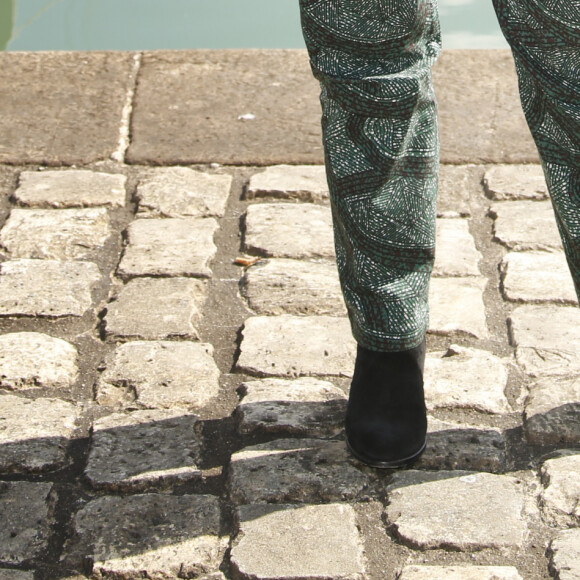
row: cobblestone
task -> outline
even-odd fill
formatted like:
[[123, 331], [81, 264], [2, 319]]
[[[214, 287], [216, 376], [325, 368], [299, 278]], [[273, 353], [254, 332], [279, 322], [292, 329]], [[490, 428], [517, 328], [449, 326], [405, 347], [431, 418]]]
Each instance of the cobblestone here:
[[398, 580], [441, 580], [443, 577], [446, 580], [523, 580], [515, 567], [509, 566], [407, 566], [403, 570]]
[[118, 270], [119, 275], [123, 277], [144, 276], [186, 276], [211, 277], [212, 273], [209, 264], [217, 249], [213, 241], [214, 234], [218, 227], [217, 222], [211, 218], [200, 219], [196, 218], [168, 218], [166, 219], [143, 219], [134, 221], [128, 228], [128, 243]]
[[262, 172], [254, 174], [251, 178], [246, 193], [246, 199], [269, 197], [284, 199], [295, 199], [308, 202], [316, 202], [328, 200], [329, 194], [324, 165], [301, 166], [279, 165], [268, 167]]
[[552, 541], [549, 549], [551, 554], [550, 567], [559, 580], [578, 580], [580, 577], [580, 529], [571, 529], [558, 532]]
[[14, 199], [23, 206], [61, 208], [98, 206], [125, 207], [126, 188], [126, 176], [119, 174], [113, 174], [84, 170], [75, 170], [70, 169], [62, 171], [23, 171], [20, 175], [20, 184], [14, 195]]
[[78, 372], [77, 361], [78, 353], [75, 347], [66, 341], [35, 332], [21, 332], [0, 335], [0, 388], [11, 390], [24, 390], [38, 388], [49, 388], [66, 389], [72, 387], [77, 378]]
[[548, 193], [544, 175], [541, 165], [534, 164], [524, 165], [511, 165], [499, 164], [491, 167], [486, 171], [484, 179], [484, 185], [488, 196], [495, 201], [514, 200], [542, 200], [547, 199]]
[[473, 237], [469, 231], [469, 221], [464, 219], [437, 219], [437, 235], [436, 244], [437, 252], [433, 272], [434, 276], [480, 276], [478, 264], [482, 257], [481, 253], [476, 249]]

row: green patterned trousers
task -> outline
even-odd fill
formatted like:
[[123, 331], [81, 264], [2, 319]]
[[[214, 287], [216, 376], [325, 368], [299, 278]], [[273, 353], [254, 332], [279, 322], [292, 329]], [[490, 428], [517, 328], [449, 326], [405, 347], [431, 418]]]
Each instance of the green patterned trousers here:
[[[428, 325], [428, 286], [434, 258], [436, 203], [439, 157], [436, 104], [430, 70], [440, 51], [441, 42], [436, 0], [300, 0], [302, 27], [314, 75], [321, 83], [323, 142], [334, 224], [336, 253], [341, 285], [356, 341], [370, 350], [395, 351], [410, 349], [423, 341]], [[576, 288], [580, 295], [580, 0], [493, 0], [500, 24], [511, 47], [517, 68], [522, 106], [539, 151], [562, 240]]]

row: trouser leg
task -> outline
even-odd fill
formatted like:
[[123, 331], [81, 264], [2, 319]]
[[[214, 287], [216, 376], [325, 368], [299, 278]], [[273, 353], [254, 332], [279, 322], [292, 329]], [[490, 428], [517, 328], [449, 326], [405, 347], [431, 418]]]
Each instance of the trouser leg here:
[[423, 340], [428, 324], [428, 284], [434, 256], [436, 197], [439, 160], [435, 97], [433, 93], [430, 68], [441, 49], [436, 0], [300, 0], [302, 26], [313, 72], [321, 85], [323, 142], [334, 224], [336, 253], [341, 284], [355, 339], [367, 349], [382, 351], [400, 351], [415, 347]]
[[525, 115], [540, 155], [564, 248], [577, 292], [580, 298], [580, 6], [576, 0], [494, 0], [494, 5], [503, 31], [512, 49], [518, 74], [520, 95]]

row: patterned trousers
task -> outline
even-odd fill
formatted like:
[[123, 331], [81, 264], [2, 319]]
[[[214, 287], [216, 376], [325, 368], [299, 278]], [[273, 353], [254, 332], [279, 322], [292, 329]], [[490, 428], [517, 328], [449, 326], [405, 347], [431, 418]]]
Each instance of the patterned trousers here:
[[[436, 204], [439, 157], [436, 102], [430, 73], [441, 46], [436, 0], [300, 0], [302, 27], [314, 75], [321, 83], [323, 142], [334, 224], [336, 253], [341, 285], [356, 341], [370, 350], [395, 351], [410, 349], [422, 341], [428, 326], [428, 286], [434, 258]], [[501, 26], [511, 47], [517, 69], [522, 106], [539, 151], [560, 232], [576, 289], [580, 295], [580, 0], [492, 0]]]

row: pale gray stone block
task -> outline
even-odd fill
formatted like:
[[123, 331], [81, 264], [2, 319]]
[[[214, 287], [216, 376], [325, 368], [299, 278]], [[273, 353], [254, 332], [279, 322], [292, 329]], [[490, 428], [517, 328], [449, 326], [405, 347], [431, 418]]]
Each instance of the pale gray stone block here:
[[101, 497], [87, 503], [74, 517], [73, 526], [77, 536], [67, 543], [67, 553], [92, 562], [92, 577], [97, 579], [112, 578], [127, 580], [145, 576], [149, 578], [169, 578], [206, 576], [215, 578], [221, 564], [227, 543], [226, 539], [220, 537], [220, 509], [217, 497], [206, 495], [193, 495], [175, 496], [152, 493], [125, 497]]
[[35, 332], [21, 332], [0, 335], [0, 388], [12, 390], [23, 390], [37, 388], [51, 388], [64, 389], [72, 387], [78, 375], [77, 358], [78, 354], [76, 348], [66, 341]]
[[109, 215], [105, 208], [57, 209], [13, 209], [0, 234], [0, 243], [10, 254], [12, 258], [30, 258], [56, 260], [81, 260], [91, 257], [94, 253], [102, 250], [105, 243], [112, 233]]
[[284, 199], [296, 199], [308, 202], [324, 201], [330, 197], [326, 178], [325, 167], [321, 165], [315, 166], [278, 165], [267, 167], [264, 171], [254, 174], [251, 178], [246, 193], [246, 199], [252, 199], [262, 197], [272, 197]]
[[0, 520], [2, 524], [0, 528], [0, 562], [16, 565], [39, 556], [42, 551], [46, 549], [50, 533], [51, 519], [49, 515], [49, 497], [52, 487], [52, 483], [34, 483], [22, 481], [18, 482], [0, 482]]
[[516, 354], [517, 360], [527, 374], [532, 376], [551, 375], [568, 375], [580, 372], [580, 312], [577, 308], [552, 306], [532, 306], [525, 305], [515, 309], [509, 317], [511, 339], [513, 344], [517, 347]]
[[468, 221], [464, 219], [437, 219], [436, 224], [437, 228], [436, 245], [437, 250], [433, 273], [436, 276], [480, 276], [478, 264], [482, 257], [481, 253], [476, 248], [474, 239], [469, 230]]
[[510, 412], [511, 408], [505, 394], [508, 377], [508, 361], [499, 358], [486, 351], [453, 345], [446, 352], [428, 353], [425, 366], [425, 396], [428, 409], [432, 410], [440, 408], [458, 408], [473, 409], [486, 413], [502, 414]]
[[285, 258], [334, 258], [334, 241], [330, 208], [307, 204], [271, 203], [249, 205], [246, 215], [245, 224], [244, 250], [259, 253], [267, 256]]
[[201, 319], [201, 311], [207, 295], [207, 283], [198, 280], [183, 278], [169, 278], [165, 279], [149, 278], [139, 278], [130, 281], [123, 287], [117, 299], [107, 305], [107, 313], [105, 319], [107, 336], [113, 339], [132, 338], [140, 338], [148, 340], [157, 340], [172, 337], [192, 338], [197, 339], [199, 335], [194, 325]]
[[127, 277], [136, 276], [187, 276], [210, 277], [212, 273], [209, 264], [217, 249], [213, 240], [214, 234], [218, 227], [216, 220], [209, 218], [168, 218], [166, 219], [141, 219], [135, 221], [128, 226], [128, 243], [118, 269], [119, 275]]
[[25, 571], [5, 569], [0, 569], [0, 580], [34, 580], [34, 572], [30, 571]]
[[512, 200], [542, 200], [548, 198], [548, 190], [543, 171], [541, 165], [534, 164], [524, 165], [513, 165], [497, 164], [488, 169], [485, 174], [484, 181], [486, 192], [490, 198], [497, 201]]
[[346, 316], [346, 311], [339, 283], [336, 264], [327, 262], [314, 262], [286, 259], [272, 259], [257, 264], [247, 270], [242, 281], [242, 288], [250, 307], [259, 314], [273, 314], [337, 315]]
[[562, 443], [575, 444], [580, 443], [580, 377], [575, 375], [568, 377], [542, 377], [529, 387], [529, 395], [525, 403], [524, 426], [528, 440], [533, 444], [546, 445]]
[[437, 199], [437, 216], [447, 218], [468, 217], [472, 214], [469, 205], [469, 168], [464, 166], [444, 165], [440, 165], [439, 188]]
[[57, 399], [40, 399], [32, 400], [9, 395], [0, 396], [0, 472], [38, 472], [59, 468], [66, 464], [66, 451], [78, 417], [78, 408], [70, 403]]
[[128, 414], [117, 413], [97, 420], [93, 426], [90, 450], [85, 475], [93, 487], [110, 491], [143, 491], [152, 486], [180, 483], [199, 478], [201, 474], [198, 465], [200, 457], [201, 437], [197, 417], [173, 410], [147, 410], [132, 412]]
[[500, 242], [509, 248], [516, 251], [531, 250], [546, 250], [561, 249], [562, 245], [555, 221], [551, 201], [515, 201], [497, 204], [491, 208], [490, 215], [495, 218], [494, 227], [494, 239]]
[[509, 566], [422, 566], [406, 566], [397, 580], [506, 580], [523, 580], [515, 567]]
[[333, 435], [341, 431], [343, 427], [347, 397], [343, 391], [327, 381], [305, 377], [291, 381], [280, 379], [268, 379], [247, 382], [240, 385], [244, 395], [236, 410], [240, 432], [244, 434], [259, 432], [297, 434], [304, 436], [326, 436]]
[[237, 370], [251, 374], [265, 376], [292, 376], [307, 375], [352, 376], [356, 351], [356, 344], [351, 334], [350, 325], [347, 318], [325, 316], [315, 316], [303, 317], [287, 315], [266, 317], [253, 317], [246, 320], [242, 335], [241, 353], [237, 363]]
[[549, 302], [578, 305], [578, 301], [568, 266], [563, 252], [510, 252], [504, 258], [501, 264], [503, 292], [505, 299], [518, 302]]
[[386, 510], [386, 516], [396, 535], [405, 543], [422, 549], [437, 548], [449, 548], [467, 551], [489, 548], [520, 547], [525, 539], [527, 529], [526, 522], [522, 514], [524, 507], [524, 492], [522, 483], [514, 477], [486, 473], [454, 471], [424, 472], [411, 470], [394, 473], [393, 482], [387, 489], [389, 504]]
[[563, 528], [580, 526], [580, 481], [578, 477], [580, 470], [580, 452], [568, 451], [560, 451], [559, 456], [548, 460], [543, 463], [541, 470], [541, 475], [544, 488], [540, 496], [540, 503], [544, 517], [551, 526]]
[[97, 383], [96, 400], [99, 404], [120, 408], [151, 408], [172, 409], [177, 407], [200, 409], [219, 393], [219, 371], [213, 358], [213, 345], [188, 342], [164, 341], [136, 341], [119, 345], [106, 362], [106, 366]]
[[369, 477], [354, 466], [354, 461], [349, 457], [344, 441], [332, 441], [313, 439], [283, 439], [246, 448], [232, 454], [229, 474], [230, 498], [237, 504], [290, 502], [297, 503], [317, 503], [321, 501], [338, 501], [358, 499], [368, 493]]
[[0, 316], [24, 316], [57, 317], [72, 316], [79, 317], [89, 310], [92, 304], [91, 287], [102, 279], [97, 265], [90, 262], [67, 262], [52, 260], [34, 260], [22, 259], [9, 261], [0, 264]]
[[550, 568], [559, 580], [580, 580], [580, 528], [559, 531], [552, 540], [549, 550], [551, 554]]
[[14, 195], [14, 199], [21, 204], [26, 206], [59, 208], [101, 206], [124, 207], [126, 193], [125, 188], [127, 179], [125, 175], [104, 173], [85, 170], [78, 170], [69, 169], [61, 171], [49, 171], [35, 172], [25, 171], [20, 174], [20, 184]]
[[167, 217], [171, 218], [188, 217], [224, 217], [232, 180], [231, 175], [209, 174], [183, 167], [170, 167], [151, 170], [149, 174], [141, 180], [137, 188], [138, 212], [138, 217]]
[[311, 505], [286, 505], [252, 505], [240, 507], [238, 511], [239, 535], [234, 541], [231, 556], [231, 569], [235, 578], [250, 580], [308, 580], [312, 579], [359, 580], [366, 578], [362, 543], [357, 526], [355, 513], [352, 506], [343, 504]]
[[430, 313], [429, 331], [435, 334], [447, 335], [456, 332], [466, 333], [481, 339], [489, 338], [489, 332], [487, 327], [483, 294], [487, 282], [486, 278], [431, 278], [429, 295]]

